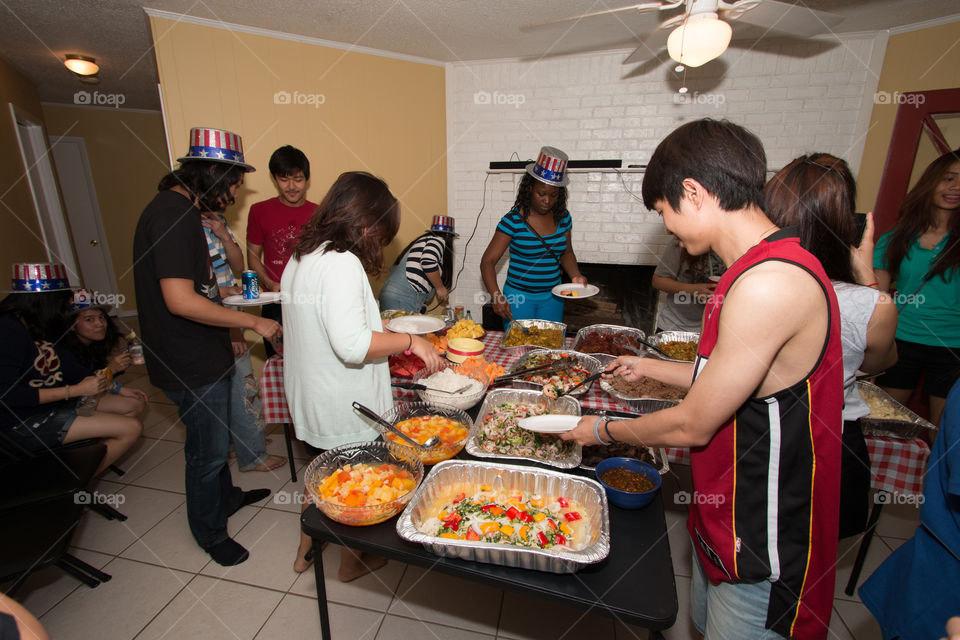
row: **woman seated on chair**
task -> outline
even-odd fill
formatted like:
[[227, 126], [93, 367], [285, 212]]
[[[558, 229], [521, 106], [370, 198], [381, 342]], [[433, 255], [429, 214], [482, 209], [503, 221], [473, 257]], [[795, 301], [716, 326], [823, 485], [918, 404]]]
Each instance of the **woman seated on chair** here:
[[98, 469], [98, 473], [113, 463], [132, 446], [142, 431], [142, 423], [134, 417], [95, 410], [89, 415], [78, 415], [78, 399], [99, 394], [108, 389], [106, 376], [91, 375], [70, 356], [64, 357], [55, 347], [67, 329], [66, 314], [71, 292], [63, 264], [14, 264], [13, 290], [0, 302], [0, 402], [0, 438], [26, 451], [41, 451], [67, 443], [88, 438], [103, 438], [107, 451]]
[[[81, 289], [75, 292], [69, 308], [69, 330], [61, 344], [75, 358], [77, 362], [91, 373], [108, 369], [115, 376], [125, 371], [131, 365], [131, 357], [126, 351], [126, 344], [112, 319], [103, 307], [94, 305], [94, 293], [86, 289]], [[148, 401], [147, 394], [140, 390], [126, 387], [115, 381], [108, 385], [109, 393], [102, 395], [96, 405], [96, 410], [134, 417], [138, 417], [143, 411]]]

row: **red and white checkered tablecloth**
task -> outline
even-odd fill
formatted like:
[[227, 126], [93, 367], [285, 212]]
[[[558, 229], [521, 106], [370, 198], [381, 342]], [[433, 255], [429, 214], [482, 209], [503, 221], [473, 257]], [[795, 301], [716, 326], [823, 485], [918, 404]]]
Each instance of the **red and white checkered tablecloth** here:
[[[907, 440], [867, 437], [866, 441], [873, 471], [872, 488], [902, 495], [918, 495], [922, 493], [925, 465], [930, 452], [929, 446], [921, 439]], [[261, 378], [261, 396], [265, 422], [279, 424], [291, 422], [283, 389], [283, 359], [279, 356], [273, 356], [266, 361]], [[504, 349], [499, 346], [504, 332], [488, 331], [481, 340], [485, 345], [483, 357], [508, 369], [523, 355], [519, 349]], [[578, 399], [583, 406], [589, 408], [631, 412], [632, 408], [605, 394], [597, 383]], [[665, 450], [671, 464], [689, 464], [689, 449], [669, 448]], [[416, 391], [393, 388], [394, 400], [405, 401], [418, 398]], [[567, 337], [564, 344], [567, 349], [572, 346], [573, 338]]]

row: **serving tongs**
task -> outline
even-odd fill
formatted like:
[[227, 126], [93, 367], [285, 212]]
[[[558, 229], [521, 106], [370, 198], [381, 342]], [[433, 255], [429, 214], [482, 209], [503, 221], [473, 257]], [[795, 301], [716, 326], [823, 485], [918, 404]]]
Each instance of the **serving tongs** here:
[[677, 359], [665, 352], [665, 351], [641, 338], [637, 338], [638, 342], [639, 342], [647, 347], [660, 354], [664, 357], [673, 360]]
[[402, 432], [389, 422], [380, 417], [377, 413], [365, 406], [355, 401], [352, 404], [353, 408], [368, 418], [373, 420], [401, 438], [416, 449], [425, 448], [431, 448], [441, 443], [439, 436], [433, 436], [428, 439], [422, 444], [417, 442]]
[[526, 376], [527, 374], [557, 367], [558, 363], [554, 361], [542, 365], [526, 368], [510, 373], [502, 375], [494, 379], [491, 383], [491, 385], [507, 381]]
[[583, 380], [572, 387], [556, 395], [557, 398], [567, 395], [580, 388], [600, 378], [607, 371], [601, 371], [590, 375]]
[[456, 390], [450, 391], [429, 387], [421, 383], [408, 382], [404, 382], [392, 382], [391, 386], [405, 389], [436, 392], [441, 393], [445, 393], [453, 395], [462, 393], [470, 388], [471, 384], [469, 383]]

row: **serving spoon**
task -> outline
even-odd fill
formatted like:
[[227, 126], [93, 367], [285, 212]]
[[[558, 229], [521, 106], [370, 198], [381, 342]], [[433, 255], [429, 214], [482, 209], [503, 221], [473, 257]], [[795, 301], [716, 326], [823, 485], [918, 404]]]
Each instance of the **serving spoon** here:
[[417, 442], [402, 432], [393, 425], [379, 416], [377, 413], [365, 406], [355, 401], [352, 404], [353, 408], [400, 437], [405, 441], [418, 449], [421, 447], [428, 448], [432, 448], [440, 444], [440, 439], [437, 435], [432, 436], [422, 444]]

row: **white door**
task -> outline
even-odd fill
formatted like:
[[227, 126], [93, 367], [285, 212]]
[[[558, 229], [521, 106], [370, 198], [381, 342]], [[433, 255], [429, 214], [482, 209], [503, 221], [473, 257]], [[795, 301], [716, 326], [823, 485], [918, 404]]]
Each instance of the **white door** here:
[[118, 302], [116, 281], [109, 248], [103, 226], [94, 185], [83, 138], [50, 136], [50, 146], [79, 263], [83, 274], [85, 287], [94, 291], [99, 301], [104, 304], [113, 305]]
[[[70, 283], [75, 286], [80, 285], [80, 276], [64, 217], [53, 168], [40, 121], [16, 107], [12, 103], [8, 103], [14, 123], [26, 177], [40, 224], [42, 239], [47, 251], [46, 261], [63, 263], [67, 270]], [[37, 262], [44, 261], [38, 256]]]

